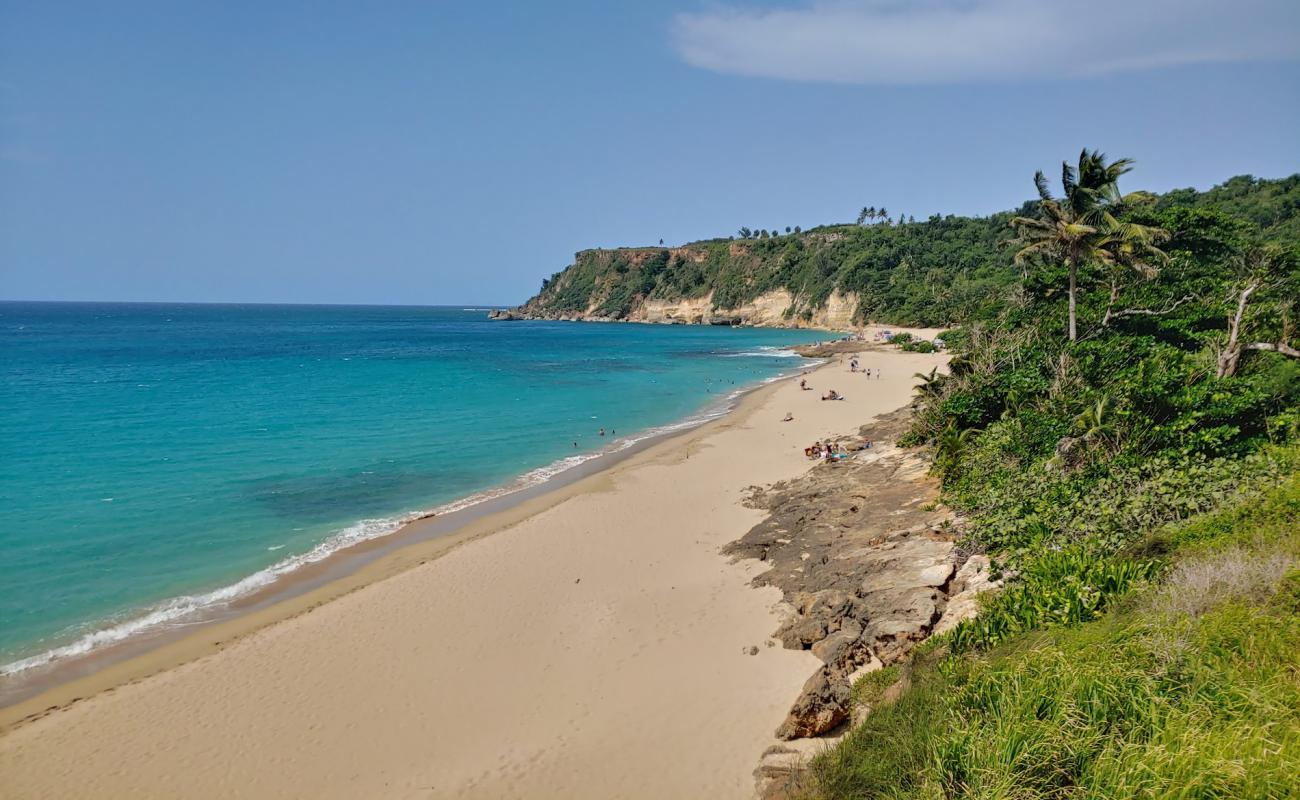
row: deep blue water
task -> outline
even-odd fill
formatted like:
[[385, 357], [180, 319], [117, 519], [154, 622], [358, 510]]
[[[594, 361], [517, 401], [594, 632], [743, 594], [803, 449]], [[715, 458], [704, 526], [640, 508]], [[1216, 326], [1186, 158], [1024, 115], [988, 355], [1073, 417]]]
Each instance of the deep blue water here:
[[734, 391], [800, 365], [778, 348], [820, 338], [806, 331], [541, 322], [490, 323], [483, 311], [452, 308], [0, 303], [0, 636], [0, 664], [33, 663], [57, 647], [68, 653], [119, 638], [146, 624], [182, 621], [192, 608], [228, 600], [347, 543], [390, 532], [404, 514], [435, 508], [500, 487], [535, 482], [596, 452], [625, 444], [628, 438], [714, 410]]

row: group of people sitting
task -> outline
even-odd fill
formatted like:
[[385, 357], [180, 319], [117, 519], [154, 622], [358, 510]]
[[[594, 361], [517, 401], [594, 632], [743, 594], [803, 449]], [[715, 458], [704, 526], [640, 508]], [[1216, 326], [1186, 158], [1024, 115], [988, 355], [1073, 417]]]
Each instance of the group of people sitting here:
[[804, 449], [806, 457], [813, 459], [818, 459], [833, 460], [847, 457], [848, 454], [843, 447], [827, 438], [826, 442], [818, 441], [811, 446]]
[[834, 389], [830, 389], [829, 391], [821, 396], [821, 400], [842, 400], [846, 399]]

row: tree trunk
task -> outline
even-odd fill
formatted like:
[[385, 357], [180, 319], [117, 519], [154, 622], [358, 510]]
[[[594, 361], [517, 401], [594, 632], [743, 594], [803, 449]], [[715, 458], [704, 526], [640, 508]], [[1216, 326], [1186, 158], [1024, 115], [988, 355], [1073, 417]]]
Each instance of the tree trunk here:
[[1242, 291], [1238, 301], [1236, 312], [1229, 320], [1229, 341], [1219, 356], [1216, 377], [1223, 378], [1235, 375], [1241, 353], [1241, 346], [1239, 340], [1241, 325], [1249, 296], [1256, 290], [1258, 283], [1251, 283]]
[[1112, 280], [1109, 299], [1104, 317], [1102, 323], [1102, 327], [1108, 327], [1113, 317], [1113, 312], [1114, 306], [1117, 301], [1119, 293], [1119, 282], [1116, 280]]
[[1068, 331], [1069, 341], [1073, 342], [1077, 340], [1076, 305], [1077, 261], [1077, 257], [1072, 255], [1069, 260], [1068, 316], [1069, 314]]

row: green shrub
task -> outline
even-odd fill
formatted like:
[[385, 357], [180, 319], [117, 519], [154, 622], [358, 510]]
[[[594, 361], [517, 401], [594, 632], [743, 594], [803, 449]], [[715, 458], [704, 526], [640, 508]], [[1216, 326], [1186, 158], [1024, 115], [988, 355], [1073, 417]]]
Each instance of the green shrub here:
[[1155, 577], [1160, 569], [1156, 561], [1101, 557], [1082, 548], [1068, 550], [1049, 552], [1029, 561], [1025, 571], [1003, 591], [987, 595], [988, 599], [978, 615], [961, 623], [947, 635], [947, 643], [953, 652], [963, 652], [974, 649], [986, 649], [1016, 634], [1048, 627], [1080, 624], [1097, 618], [1117, 599], [1139, 584]]

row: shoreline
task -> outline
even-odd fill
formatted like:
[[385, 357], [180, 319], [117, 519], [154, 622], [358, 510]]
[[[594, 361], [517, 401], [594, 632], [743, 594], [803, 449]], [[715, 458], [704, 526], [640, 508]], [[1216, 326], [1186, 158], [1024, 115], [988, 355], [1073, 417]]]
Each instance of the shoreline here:
[[[747, 397], [826, 363], [824, 358], [799, 356], [804, 363], [792, 373], [779, 373], [734, 391], [680, 420], [660, 425], [610, 443], [613, 447], [572, 457], [582, 459], [533, 482], [525, 482], [533, 474], [548, 471], [567, 460], [563, 458], [524, 473], [509, 481], [430, 508], [393, 517], [394, 529], [347, 544], [271, 578], [269, 582], [224, 602], [198, 608], [180, 618], [152, 625], [114, 642], [14, 672], [0, 674], [0, 733], [22, 722], [28, 714], [17, 715], [12, 710], [34, 703], [46, 709], [63, 703], [41, 703], [45, 697], [74, 696], [79, 699], [156, 672], [125, 669], [127, 680], [115, 676], [111, 685], [93, 679], [100, 673], [131, 662], [224, 625], [231, 625], [237, 637], [303, 612], [287, 610], [279, 615], [273, 609], [307, 595], [325, 591], [324, 603], [349, 591], [329, 592], [330, 584], [345, 582], [355, 574], [405, 548], [444, 538], [457, 539], [464, 529], [605, 471], [653, 446], [710, 425], [736, 412]], [[274, 571], [281, 561], [205, 594], [223, 591], [263, 572]], [[97, 629], [96, 634], [147, 617], [153, 605], [115, 625]], [[267, 619], [247, 628], [237, 623], [241, 618], [256, 615]], [[77, 643], [78, 639], [31, 656], [37, 657]], [[437, 549], [434, 558], [451, 549]], [[92, 691], [77, 691], [85, 683]]]
[[[809, 380], [819, 389], [838, 387], [851, 402], [823, 403], [788, 379], [764, 385], [740, 398], [731, 414], [654, 442], [611, 466], [471, 522], [452, 534], [395, 548], [355, 572], [296, 597], [201, 630], [1, 711], [0, 766], [17, 786], [38, 793], [163, 794], [266, 794], [445, 796], [750, 796], [754, 765], [816, 661], [808, 652], [782, 649], [771, 639], [780, 621], [780, 591], [752, 586], [764, 564], [730, 561], [720, 553], [764, 516], [742, 502], [748, 488], [794, 478], [810, 469], [800, 450], [813, 438], [843, 433], [910, 400], [913, 373], [940, 359], [862, 346], [868, 365], [885, 363], [885, 381], [838, 375], [836, 363], [822, 365]], [[797, 415], [791, 424], [779, 421], [787, 407]]]

